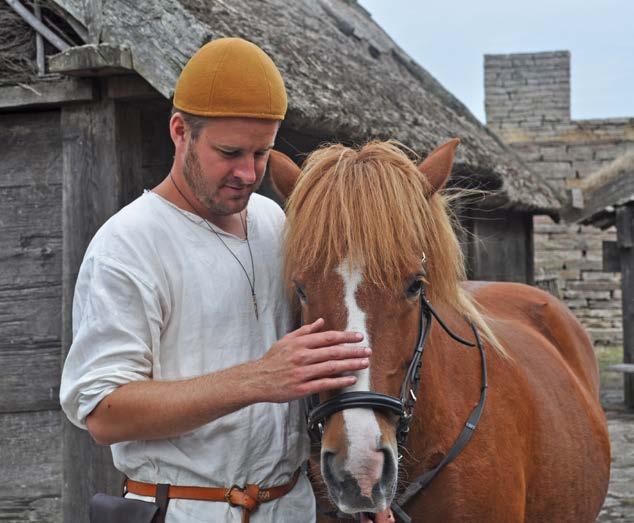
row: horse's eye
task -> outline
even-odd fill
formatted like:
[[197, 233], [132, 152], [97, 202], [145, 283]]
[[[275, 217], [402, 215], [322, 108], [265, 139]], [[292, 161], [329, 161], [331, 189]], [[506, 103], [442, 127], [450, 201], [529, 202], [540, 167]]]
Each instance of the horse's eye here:
[[296, 294], [302, 304], [306, 304], [307, 298], [306, 294], [304, 290], [300, 285], [296, 284], [295, 287]]
[[421, 292], [423, 288], [423, 281], [420, 279], [415, 279], [406, 290], [406, 294], [408, 298], [414, 298], [420, 295]]

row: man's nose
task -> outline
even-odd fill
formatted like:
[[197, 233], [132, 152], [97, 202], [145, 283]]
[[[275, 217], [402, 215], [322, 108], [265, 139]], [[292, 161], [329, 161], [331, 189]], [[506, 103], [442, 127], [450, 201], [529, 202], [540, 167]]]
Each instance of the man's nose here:
[[241, 160], [234, 170], [234, 175], [239, 178], [245, 184], [251, 184], [255, 182], [257, 178], [255, 167], [255, 161], [254, 157], [250, 155], [247, 155], [241, 159]]

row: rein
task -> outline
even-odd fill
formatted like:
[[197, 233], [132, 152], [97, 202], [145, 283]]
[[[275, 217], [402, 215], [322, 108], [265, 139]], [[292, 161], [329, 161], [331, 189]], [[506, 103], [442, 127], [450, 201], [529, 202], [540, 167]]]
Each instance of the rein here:
[[[414, 479], [409, 485], [392, 503], [391, 508], [396, 517], [405, 523], [410, 523], [411, 519], [402, 507], [413, 497], [428, 486], [442, 470], [458, 456], [470, 440], [482, 415], [486, 399], [488, 384], [486, 358], [483, 345], [477, 329], [473, 323], [469, 323], [475, 337], [475, 343], [470, 342], [454, 333], [439, 316], [425, 296], [421, 290], [420, 299], [421, 312], [419, 322], [419, 332], [418, 341], [402, 385], [399, 398], [370, 391], [342, 393], [320, 404], [318, 394], [310, 396], [305, 402], [308, 428], [311, 439], [314, 443], [321, 443], [325, 422], [332, 414], [349, 408], [371, 408], [398, 415], [397, 440], [399, 450], [405, 447], [420, 384], [420, 373], [425, 346], [434, 318], [451, 338], [463, 345], [470, 347], [478, 346], [481, 357], [481, 369], [482, 383], [479, 401], [470, 414], [460, 434], [450, 449], [437, 466]], [[351, 517], [335, 511], [323, 513], [332, 517]]]

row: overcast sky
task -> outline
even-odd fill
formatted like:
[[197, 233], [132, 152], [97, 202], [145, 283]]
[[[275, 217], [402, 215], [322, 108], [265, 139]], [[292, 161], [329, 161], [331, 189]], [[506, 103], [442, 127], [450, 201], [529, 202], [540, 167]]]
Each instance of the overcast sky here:
[[488, 54], [564, 50], [571, 51], [571, 110], [573, 119], [620, 117], [634, 117], [634, 0], [534, 0], [518, 2], [511, 0], [455, 0], [451, 1], [405, 0], [358, 0], [392, 39], [466, 105], [480, 120], [484, 122], [483, 55]]

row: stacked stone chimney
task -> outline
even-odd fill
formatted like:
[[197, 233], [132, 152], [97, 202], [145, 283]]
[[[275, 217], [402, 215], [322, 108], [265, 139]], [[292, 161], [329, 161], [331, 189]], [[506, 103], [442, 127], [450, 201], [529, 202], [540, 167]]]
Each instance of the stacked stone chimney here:
[[[566, 51], [485, 56], [485, 104], [487, 125], [518, 153], [531, 168], [543, 176], [558, 189], [562, 198], [567, 201], [576, 181], [589, 175], [634, 147], [634, 118], [572, 120], [570, 110], [570, 53]], [[562, 298], [584, 324], [596, 344], [622, 344], [621, 303], [618, 274], [602, 272], [602, 240], [615, 240], [614, 230], [601, 231], [593, 227], [554, 223], [549, 217], [534, 217], [536, 279], [555, 279]]]
[[485, 56], [485, 75], [486, 97], [485, 102], [488, 126], [505, 131], [522, 133], [529, 130], [533, 133], [539, 133], [570, 121], [570, 53], [565, 51], [534, 54], [492, 55]]

